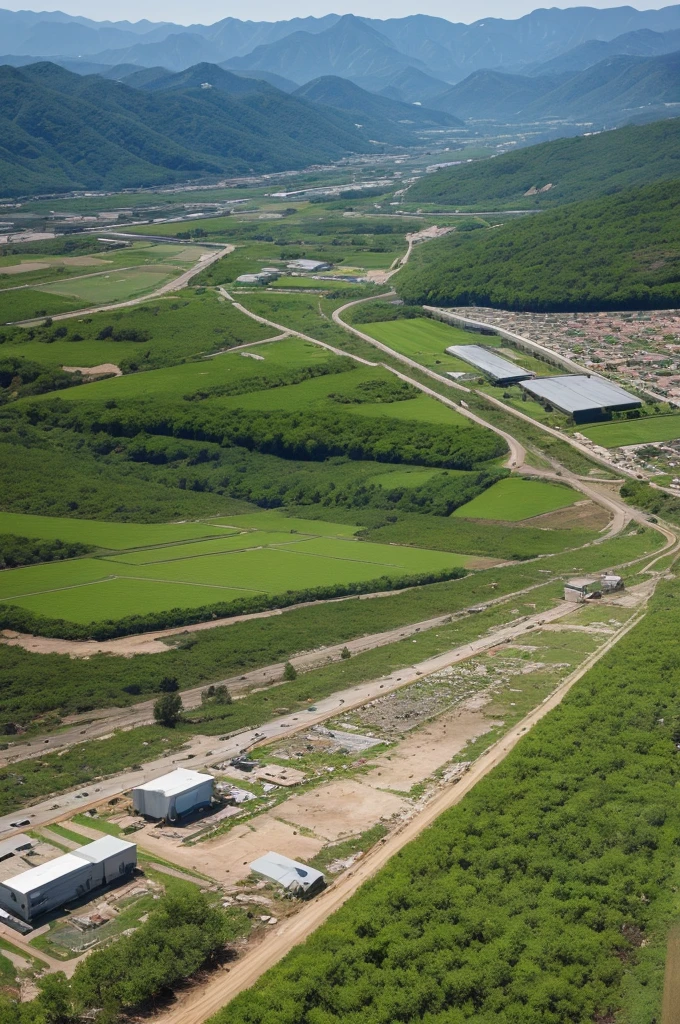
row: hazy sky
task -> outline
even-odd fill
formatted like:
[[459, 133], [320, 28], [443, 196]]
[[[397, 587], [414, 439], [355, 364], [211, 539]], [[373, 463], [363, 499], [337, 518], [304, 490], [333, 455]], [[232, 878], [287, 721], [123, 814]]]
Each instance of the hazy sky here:
[[[232, 0], [124, 0], [68, 0], [52, 4], [39, 0], [0, 0], [0, 7], [13, 10], [61, 10], [73, 15], [81, 15], [97, 20], [137, 20], [144, 18], [154, 21], [170, 21], [182, 24], [198, 23], [209, 24], [228, 16], [244, 19], [274, 21], [298, 16], [321, 15], [332, 12], [340, 14], [349, 13], [378, 18], [399, 17], [418, 12], [439, 16], [452, 21], [469, 23], [484, 17], [516, 18], [540, 6], [573, 7], [575, 3], [522, 0], [389, 0], [323, 0], [252, 0], [245, 6]], [[602, 8], [622, 6], [625, 0], [583, 0], [581, 5]], [[667, 5], [654, 0], [638, 0], [630, 5], [642, 10], [657, 9]]]

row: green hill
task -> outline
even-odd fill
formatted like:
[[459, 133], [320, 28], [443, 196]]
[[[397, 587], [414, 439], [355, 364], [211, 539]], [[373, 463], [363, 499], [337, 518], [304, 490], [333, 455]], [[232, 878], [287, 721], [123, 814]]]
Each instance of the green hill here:
[[[460, 206], [539, 208], [616, 192], [628, 187], [680, 176], [680, 117], [645, 125], [623, 128], [595, 135], [551, 141], [470, 165], [443, 169], [421, 179], [409, 189], [408, 198], [414, 202], [429, 202]], [[532, 188], [539, 189], [552, 183], [550, 191], [526, 197], [525, 193]]]
[[443, 127], [463, 127], [463, 121], [449, 113], [399, 101], [367, 91], [346, 79], [335, 76], [323, 76], [306, 84], [295, 92], [294, 96], [350, 114], [355, 123], [360, 123], [362, 133], [367, 137], [397, 143], [413, 142], [413, 133], [425, 129], [439, 129]]
[[677, 199], [680, 182], [676, 180], [624, 191], [620, 194], [574, 204], [494, 228], [450, 235], [416, 249], [412, 259], [396, 278], [399, 295], [408, 302], [449, 306], [482, 305], [516, 310], [549, 311], [663, 308], [680, 306], [680, 210]]
[[214, 68], [224, 80], [233, 79], [235, 96], [223, 88], [201, 89], [188, 73], [184, 88], [149, 92], [96, 76], [80, 76], [48, 62], [18, 68], [0, 66], [0, 195], [8, 197], [39, 192], [145, 186], [222, 173], [238, 174], [298, 168], [377, 148], [361, 136], [349, 115], [317, 107], [258, 81], [249, 81]]

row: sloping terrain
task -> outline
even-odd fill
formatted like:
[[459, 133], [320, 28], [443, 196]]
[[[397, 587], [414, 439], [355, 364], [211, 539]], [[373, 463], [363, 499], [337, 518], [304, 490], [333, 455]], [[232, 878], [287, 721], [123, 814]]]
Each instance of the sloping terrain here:
[[450, 234], [419, 248], [396, 279], [398, 293], [408, 302], [450, 306], [475, 305], [542, 312], [620, 309], [672, 308], [680, 304], [680, 214], [677, 201], [679, 183], [676, 179], [574, 204], [484, 230]]
[[424, 107], [400, 102], [364, 90], [346, 79], [335, 76], [325, 76], [302, 86], [294, 95], [301, 98], [341, 110], [349, 114], [367, 130], [373, 138], [398, 141], [408, 139], [416, 129], [458, 126], [462, 127], [463, 122], [449, 114]]
[[608, 41], [597, 39], [590, 40], [548, 61], [541, 63], [531, 70], [532, 74], [547, 75], [577, 72], [583, 70], [609, 57], [620, 55], [652, 56], [673, 52], [680, 49], [680, 30], [676, 29], [666, 32], [655, 32], [648, 29], [643, 29], [627, 33]]
[[215, 68], [215, 73], [233, 82], [234, 91], [247, 87], [240, 96], [229, 95], [222, 89], [189, 88], [152, 94], [95, 76], [81, 77], [47, 62], [20, 69], [0, 67], [0, 175], [3, 196], [21, 195], [33, 191], [122, 187], [161, 183], [223, 172], [237, 173], [298, 167], [370, 148], [349, 118], [339, 112], [324, 111], [260, 82], [251, 82]]
[[[647, 125], [622, 128], [601, 134], [551, 141], [470, 165], [443, 169], [423, 178], [412, 186], [407, 195], [415, 202], [442, 202], [453, 205], [498, 204], [525, 207], [545, 207], [613, 192], [629, 186], [680, 176], [680, 118], [672, 118]], [[540, 189], [551, 183], [552, 188], [542, 193], [524, 196], [531, 188]]]
[[458, 117], [480, 119], [494, 119], [514, 116], [542, 96], [551, 94], [560, 81], [554, 76], [533, 77], [507, 74], [490, 69], [482, 69], [475, 72], [464, 80], [428, 100], [432, 108], [455, 113]]

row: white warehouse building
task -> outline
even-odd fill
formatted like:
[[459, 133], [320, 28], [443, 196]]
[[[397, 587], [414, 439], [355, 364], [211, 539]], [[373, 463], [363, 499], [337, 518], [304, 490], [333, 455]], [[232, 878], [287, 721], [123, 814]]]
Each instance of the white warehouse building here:
[[137, 845], [112, 836], [106, 836], [46, 863], [39, 865], [0, 883], [0, 907], [28, 922], [39, 916], [86, 895], [92, 890], [123, 878], [135, 869], [137, 861]]
[[169, 773], [132, 789], [133, 807], [136, 812], [146, 817], [172, 822], [194, 811], [210, 806], [212, 800], [214, 780], [213, 776], [182, 768], [179, 768]]

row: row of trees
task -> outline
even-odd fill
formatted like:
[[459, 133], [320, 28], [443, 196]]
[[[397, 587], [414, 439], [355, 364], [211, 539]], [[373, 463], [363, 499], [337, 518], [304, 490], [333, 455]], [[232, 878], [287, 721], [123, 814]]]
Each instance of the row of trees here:
[[90, 546], [74, 542], [66, 542], [58, 539], [54, 540], [48, 540], [22, 537], [11, 534], [0, 534], [0, 569], [13, 568], [20, 566], [71, 558], [84, 554], [92, 550]]

